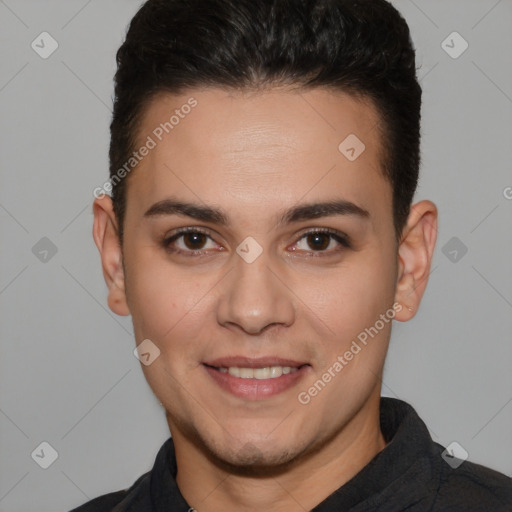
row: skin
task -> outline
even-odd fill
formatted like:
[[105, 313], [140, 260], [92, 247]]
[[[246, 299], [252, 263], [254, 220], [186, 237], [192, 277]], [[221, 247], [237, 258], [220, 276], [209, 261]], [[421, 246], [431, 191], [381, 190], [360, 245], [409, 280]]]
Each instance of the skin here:
[[[379, 402], [383, 367], [391, 332], [390, 320], [306, 406], [298, 401], [298, 393], [306, 391], [349, 349], [353, 340], [396, 303], [402, 304], [394, 319], [407, 322], [417, 311], [427, 283], [437, 234], [437, 208], [430, 200], [414, 203], [399, 245], [395, 239], [392, 214], [392, 189], [380, 173], [381, 139], [378, 114], [371, 103], [324, 89], [294, 91], [285, 88], [239, 93], [212, 88], [191, 90], [179, 95], [162, 94], [150, 102], [140, 126], [140, 143], [192, 96], [199, 104], [140, 162], [128, 179], [125, 236], [121, 250], [117, 234], [117, 224], [109, 195], [95, 201], [93, 236], [101, 256], [110, 310], [120, 315], [132, 315], [137, 345], [148, 338], [160, 349], [160, 354], [149, 366], [141, 365], [149, 384], [163, 406], [176, 448], [178, 485], [187, 502], [198, 511], [240, 510], [299, 511], [310, 510], [361, 470], [386, 444], [379, 426]], [[217, 385], [202, 363], [230, 355], [257, 357], [273, 355], [309, 363], [299, 382], [282, 393], [257, 400], [234, 396]], [[353, 215], [333, 215], [278, 225], [278, 215], [297, 205], [341, 199], [351, 201], [370, 213], [368, 221]], [[170, 198], [220, 208], [230, 222], [226, 226], [181, 215], [160, 215], [144, 218], [144, 214], [155, 202]], [[189, 253], [180, 255], [166, 252], [161, 241], [187, 226], [204, 228], [209, 236], [174, 240], [173, 246]], [[338, 144], [353, 132], [367, 147], [353, 163], [338, 150]], [[346, 233], [353, 244], [348, 248], [326, 235], [320, 237], [321, 250], [304, 234], [323, 227]], [[237, 254], [236, 247], [249, 235], [263, 248], [260, 256], [249, 264]], [[190, 255], [195, 248], [203, 253]]]

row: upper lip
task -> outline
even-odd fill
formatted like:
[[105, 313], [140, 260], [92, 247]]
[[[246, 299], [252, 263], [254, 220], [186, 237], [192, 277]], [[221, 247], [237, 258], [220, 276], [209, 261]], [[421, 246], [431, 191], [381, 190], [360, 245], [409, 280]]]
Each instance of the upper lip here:
[[309, 363], [272, 356], [253, 358], [238, 356], [230, 356], [207, 361], [203, 363], [207, 365], [218, 368], [240, 367], [241, 368], [260, 368], [277, 366], [297, 368]]

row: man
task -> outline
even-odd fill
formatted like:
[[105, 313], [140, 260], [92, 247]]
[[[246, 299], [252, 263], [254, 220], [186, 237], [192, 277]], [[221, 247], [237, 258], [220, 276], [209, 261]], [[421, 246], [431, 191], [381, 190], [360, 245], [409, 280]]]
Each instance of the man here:
[[437, 234], [437, 208], [427, 199], [411, 205], [418, 180], [421, 90], [416, 78], [414, 52], [406, 23], [385, 0], [148, 0], [136, 14], [117, 58], [114, 116], [111, 127], [110, 186], [95, 191], [93, 236], [100, 252], [111, 311], [131, 316], [144, 376], [165, 409], [171, 435], [158, 454], [153, 469], [127, 489], [96, 498], [76, 511], [305, 511], [423, 511], [512, 510], [512, 482], [507, 476], [472, 463], [448, 464], [415, 411], [405, 402], [380, 397], [382, 373], [393, 321], [407, 321], [415, 315], [426, 287]]

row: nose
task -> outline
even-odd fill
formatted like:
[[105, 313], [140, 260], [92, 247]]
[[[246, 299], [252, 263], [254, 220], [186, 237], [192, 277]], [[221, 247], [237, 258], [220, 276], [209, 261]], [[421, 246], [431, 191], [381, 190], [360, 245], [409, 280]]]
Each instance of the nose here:
[[229, 273], [222, 289], [217, 308], [217, 319], [220, 325], [231, 328], [236, 327], [251, 335], [259, 334], [273, 325], [288, 326], [293, 324], [295, 317], [295, 309], [293, 299], [293, 293], [286, 285], [286, 269], [282, 268], [277, 264], [273, 265], [265, 251], [256, 260], [249, 263], [235, 253], [234, 260], [235, 268]]

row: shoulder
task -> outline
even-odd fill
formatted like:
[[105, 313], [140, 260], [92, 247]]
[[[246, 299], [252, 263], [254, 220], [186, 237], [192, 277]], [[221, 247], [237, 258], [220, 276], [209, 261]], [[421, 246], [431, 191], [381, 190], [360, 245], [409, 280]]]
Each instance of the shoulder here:
[[434, 510], [450, 510], [479, 511], [508, 512], [512, 511], [512, 479], [504, 474], [484, 466], [472, 462], [466, 461], [456, 468], [451, 467], [443, 462]]
[[139, 477], [130, 488], [109, 493], [95, 498], [72, 510], [69, 512], [134, 512], [150, 510], [147, 506], [149, 499], [149, 484], [151, 472], [147, 472]]

